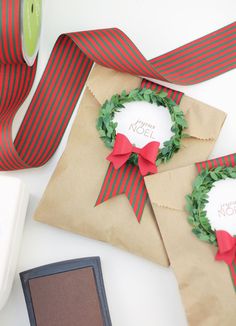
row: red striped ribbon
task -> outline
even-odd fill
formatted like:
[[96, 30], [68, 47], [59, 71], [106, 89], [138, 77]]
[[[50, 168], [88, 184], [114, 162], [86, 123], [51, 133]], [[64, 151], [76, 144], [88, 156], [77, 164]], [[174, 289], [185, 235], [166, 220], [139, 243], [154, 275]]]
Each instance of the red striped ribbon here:
[[236, 153], [232, 154], [231, 154], [221, 157], [215, 158], [205, 161], [196, 163], [196, 167], [197, 167], [199, 173], [204, 169], [211, 169], [216, 168], [219, 166], [229, 166], [234, 167], [236, 164]]
[[137, 218], [138, 222], [140, 222], [143, 211], [146, 201], [148, 197], [147, 190], [144, 181], [144, 179], [140, 172], [138, 167], [130, 164], [126, 164], [118, 169], [114, 169], [112, 163], [110, 163], [100, 193], [96, 202], [96, 205], [98, 205], [112, 197], [123, 193], [126, 195], [130, 203]]
[[[207, 169], [209, 170], [214, 169], [220, 166], [225, 167], [232, 167], [236, 166], [236, 153], [235, 153], [216, 158], [211, 159], [209, 160], [196, 163], [196, 166], [199, 173], [204, 170]], [[234, 287], [236, 292], [236, 256], [234, 260], [230, 265], [229, 263], [229, 269]]]
[[167, 93], [167, 97], [171, 98], [172, 100], [176, 102], [176, 104], [180, 104], [181, 99], [184, 94], [183, 93], [172, 89], [156, 83], [150, 81], [145, 79], [143, 79], [141, 84], [141, 88], [147, 88], [157, 92], [161, 92], [162, 91], [166, 93]]

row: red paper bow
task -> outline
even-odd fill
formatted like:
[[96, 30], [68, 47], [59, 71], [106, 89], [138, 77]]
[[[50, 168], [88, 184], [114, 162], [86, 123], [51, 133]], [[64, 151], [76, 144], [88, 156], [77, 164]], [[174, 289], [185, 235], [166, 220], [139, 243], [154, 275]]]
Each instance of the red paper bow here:
[[159, 142], [154, 141], [149, 143], [142, 148], [138, 148], [132, 145], [126, 136], [118, 133], [116, 136], [114, 147], [112, 152], [107, 158], [113, 165], [115, 169], [118, 169], [127, 162], [132, 153], [138, 154], [138, 165], [142, 176], [146, 175], [149, 173], [157, 173], [156, 160], [160, 144]]
[[222, 230], [218, 231], [216, 231], [216, 235], [218, 244], [218, 251], [215, 257], [216, 260], [223, 260], [226, 264], [231, 265], [233, 262], [236, 256], [236, 238], [232, 236], [227, 232]]

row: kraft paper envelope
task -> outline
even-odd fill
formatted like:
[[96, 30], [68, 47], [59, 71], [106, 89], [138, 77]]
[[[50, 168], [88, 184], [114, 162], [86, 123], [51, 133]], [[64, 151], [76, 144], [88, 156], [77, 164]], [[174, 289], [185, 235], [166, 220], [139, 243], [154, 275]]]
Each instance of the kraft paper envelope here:
[[[95, 203], [101, 188], [109, 163], [106, 158], [110, 151], [99, 137], [96, 127], [96, 122], [99, 110], [104, 101], [116, 93], [120, 93], [123, 89], [130, 90], [140, 86], [141, 78], [118, 72], [96, 65], [93, 70], [88, 80], [85, 91], [64, 152], [51, 179], [35, 214], [34, 218], [39, 221], [109, 243], [116, 246], [165, 266], [169, 265], [168, 259], [150, 203], [146, 204], [140, 225], [137, 221], [133, 211], [125, 195], [116, 196], [95, 207]], [[184, 95], [180, 105], [185, 114], [189, 127], [186, 131], [191, 137], [182, 140], [182, 148], [167, 164], [159, 166], [159, 172], [187, 165], [196, 161], [205, 160], [211, 151], [222, 127], [225, 117], [225, 113]]]
[[191, 227], [187, 220], [188, 213], [185, 210], [185, 195], [192, 192], [192, 184], [197, 175], [197, 169], [194, 164], [189, 166], [163, 172], [144, 179], [147, 186], [150, 199], [168, 255], [170, 262], [176, 276], [190, 326], [231, 326], [236, 325], [236, 295], [228, 267], [224, 262], [218, 262], [214, 260], [217, 248], [197, 239], [191, 231]]

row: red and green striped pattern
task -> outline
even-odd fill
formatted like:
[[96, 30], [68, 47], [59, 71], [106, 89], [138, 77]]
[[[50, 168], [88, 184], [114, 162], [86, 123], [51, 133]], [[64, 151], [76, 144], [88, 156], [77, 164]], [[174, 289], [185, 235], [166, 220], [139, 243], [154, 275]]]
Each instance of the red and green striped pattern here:
[[232, 154], [230, 154], [225, 156], [216, 158], [201, 162], [196, 163], [196, 167], [197, 167], [199, 174], [203, 169], [207, 169], [209, 170], [213, 168], [215, 168], [219, 166], [230, 166], [234, 167], [236, 163], [236, 153]]
[[[13, 120], [19, 108], [29, 93], [33, 83], [36, 71], [37, 61], [32, 67], [28, 67], [24, 61], [22, 53], [20, 17], [21, 0], [0, 0], [0, 7], [0, 159], [0, 170], [11, 170], [37, 167], [46, 163], [54, 153], [58, 146], [75, 107], [94, 61], [106, 67], [132, 74], [184, 85], [193, 84], [213, 77], [235, 67], [236, 62], [235, 51], [235, 36], [236, 24], [234, 23], [204, 37], [159, 57], [151, 60], [146, 60], [134, 44], [123, 32], [116, 28], [71, 33], [60, 36], [56, 42], [45, 70], [15, 140], [12, 139], [12, 126]], [[177, 102], [181, 100], [182, 93], [168, 90], [169, 95]], [[157, 87], [157, 92], [160, 87], [146, 81], [142, 84], [148, 87]]]
[[132, 207], [137, 218], [138, 222], [140, 222], [144, 207], [148, 196], [144, 180], [140, 172], [138, 167], [130, 164], [125, 164], [120, 168], [116, 170], [110, 162], [99, 196], [97, 200], [96, 205], [98, 205], [107, 200], [117, 195], [124, 193], [127, 197]]
[[178, 104], [179, 104], [181, 100], [183, 95], [184, 95], [182, 92], [178, 91], [172, 89], [156, 83], [150, 81], [145, 79], [143, 79], [141, 85], [142, 88], [147, 88], [157, 92], [161, 92], [162, 91], [167, 93], [167, 97], [170, 98]]
[[236, 21], [227, 26], [176, 49], [151, 60], [150, 62], [158, 71], [161, 76], [167, 81], [177, 84], [189, 85], [199, 83], [219, 75], [236, 67]]

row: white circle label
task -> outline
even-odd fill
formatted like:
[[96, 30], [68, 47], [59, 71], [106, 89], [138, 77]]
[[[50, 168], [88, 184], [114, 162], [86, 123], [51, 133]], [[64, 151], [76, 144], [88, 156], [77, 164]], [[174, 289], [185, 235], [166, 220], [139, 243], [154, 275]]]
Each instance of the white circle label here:
[[213, 230], [222, 230], [226, 231], [232, 235], [232, 236], [236, 235], [236, 179], [227, 178], [229, 179], [222, 180], [215, 182], [214, 186], [209, 192], [209, 203], [206, 204], [206, 210], [208, 219]]
[[125, 104], [125, 108], [122, 108], [121, 111], [116, 113], [113, 121], [118, 123], [116, 130], [117, 133], [121, 133], [125, 135], [129, 140], [133, 144], [138, 147], [142, 147], [149, 143], [153, 141], [158, 141], [162, 148], [164, 142], [170, 139], [173, 134], [171, 130], [172, 123], [170, 114], [167, 108], [146, 102], [138, 101]]

